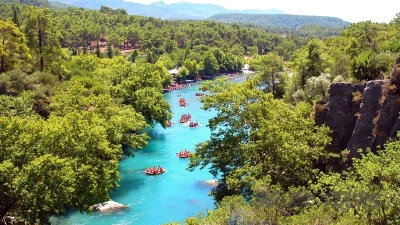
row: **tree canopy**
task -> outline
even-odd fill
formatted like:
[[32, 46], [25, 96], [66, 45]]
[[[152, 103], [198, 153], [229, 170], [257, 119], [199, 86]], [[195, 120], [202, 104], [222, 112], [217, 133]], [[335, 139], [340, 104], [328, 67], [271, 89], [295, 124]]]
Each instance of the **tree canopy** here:
[[258, 79], [252, 79], [243, 84], [213, 83], [205, 83], [213, 95], [204, 98], [204, 109], [213, 109], [217, 110], [217, 116], [210, 120], [209, 125], [212, 133], [210, 140], [197, 145], [195, 154], [191, 159], [189, 168], [193, 169], [197, 167], [203, 168], [209, 165], [211, 174], [220, 178], [221, 183], [214, 192], [218, 199], [227, 194], [244, 194], [249, 192], [254, 181], [269, 175], [274, 183], [288, 187], [292, 185], [304, 185], [309, 181], [315, 179], [316, 173], [313, 163], [326, 157], [324, 146], [329, 143], [328, 129], [324, 127], [316, 127], [310, 116], [310, 107], [302, 104], [296, 107], [292, 107], [279, 100], [275, 100], [271, 94], [266, 94], [257, 88]]

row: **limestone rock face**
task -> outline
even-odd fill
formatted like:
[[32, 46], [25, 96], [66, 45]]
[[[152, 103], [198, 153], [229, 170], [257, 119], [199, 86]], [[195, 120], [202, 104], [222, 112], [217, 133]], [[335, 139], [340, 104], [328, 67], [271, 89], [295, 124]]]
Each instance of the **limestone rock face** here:
[[106, 212], [113, 211], [126, 208], [128, 207], [124, 205], [111, 200], [109, 201], [97, 204], [93, 206], [93, 209], [100, 212]]
[[349, 158], [359, 157], [358, 149], [364, 150], [370, 148], [374, 151], [383, 146], [388, 139], [395, 136], [400, 129], [400, 122], [399, 118], [400, 106], [400, 57], [396, 62], [396, 64], [389, 80], [380, 80], [370, 81], [364, 84], [336, 83], [332, 83], [328, 94], [330, 94], [327, 107], [327, 111], [322, 118], [317, 118], [315, 119], [319, 124], [322, 119], [324, 123], [332, 129], [332, 142], [327, 151], [335, 153], [339, 153], [347, 148], [349, 151]]
[[353, 85], [349, 83], [333, 83], [330, 88], [329, 93], [330, 95], [328, 105], [328, 110], [325, 124], [331, 128], [332, 132], [331, 136], [332, 138], [332, 142], [330, 146], [328, 152], [339, 153], [346, 148], [349, 141], [352, 135], [355, 125], [357, 121], [357, 113], [359, 112], [360, 104], [362, 98], [362, 94], [364, 90], [364, 85], [362, 84]]
[[348, 148], [350, 151], [350, 158], [359, 157], [358, 149], [362, 149], [364, 150], [371, 147], [376, 135], [377, 127], [379, 126], [378, 122], [380, 118], [383, 105], [386, 100], [388, 93], [390, 81], [388, 80], [377, 80], [368, 82], [363, 94], [363, 100], [360, 108], [359, 117], [350, 140], [348, 144]]

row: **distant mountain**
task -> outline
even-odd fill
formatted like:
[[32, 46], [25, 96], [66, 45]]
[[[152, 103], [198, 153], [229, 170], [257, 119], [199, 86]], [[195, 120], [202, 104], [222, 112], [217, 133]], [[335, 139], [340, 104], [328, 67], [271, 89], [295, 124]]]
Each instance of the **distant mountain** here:
[[276, 8], [271, 8], [273, 9], [263, 10], [256, 9], [242, 10], [244, 11], [236, 10], [230, 10], [232, 11], [228, 13], [234, 13], [251, 14], [285, 14], [285, 12], [281, 10]]
[[99, 10], [102, 5], [110, 7], [114, 9], [119, 8], [125, 9], [128, 14], [155, 17], [165, 19], [205, 19], [216, 14], [227, 13], [243, 13], [272, 14], [284, 14], [284, 12], [278, 9], [260, 10], [230, 10], [218, 5], [208, 4], [199, 4], [184, 2], [170, 4], [166, 4], [161, 1], [153, 3], [149, 5], [129, 2], [121, 0], [53, 0], [73, 6]]
[[72, 6], [61, 2], [56, 1], [52, 1], [51, 3], [50, 1], [50, 5], [54, 8], [61, 9], [65, 9], [69, 7], [70, 7]]
[[312, 26], [316, 26], [336, 28], [342, 28], [347, 27], [351, 23], [335, 17], [319, 16], [290, 15], [288, 14], [252, 14], [234, 13], [229, 14], [217, 14], [207, 19], [212, 20], [219, 22], [230, 23], [237, 23], [250, 25], [262, 27], [266, 28], [271, 27], [283, 27], [293, 29]]

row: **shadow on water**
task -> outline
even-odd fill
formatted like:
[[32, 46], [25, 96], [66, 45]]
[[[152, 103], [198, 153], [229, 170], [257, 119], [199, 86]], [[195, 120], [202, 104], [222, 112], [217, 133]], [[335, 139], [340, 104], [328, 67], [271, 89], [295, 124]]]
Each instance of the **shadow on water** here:
[[164, 140], [166, 139], [166, 135], [165, 132], [160, 131], [156, 130], [152, 130], [148, 132], [149, 137], [150, 135], [151, 140]]

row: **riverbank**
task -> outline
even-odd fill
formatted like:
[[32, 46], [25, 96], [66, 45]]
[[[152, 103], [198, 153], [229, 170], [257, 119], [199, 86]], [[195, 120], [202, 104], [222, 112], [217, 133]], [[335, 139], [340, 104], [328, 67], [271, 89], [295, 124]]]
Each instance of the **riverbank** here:
[[[196, 216], [199, 212], [214, 208], [214, 201], [208, 194], [212, 187], [208, 185], [203, 185], [204, 181], [214, 179], [206, 170], [190, 172], [186, 170], [189, 159], [181, 159], [175, 154], [184, 149], [194, 150], [196, 144], [209, 138], [210, 132], [206, 125], [215, 112], [200, 110], [202, 105], [199, 101], [199, 97], [194, 95], [199, 91], [200, 84], [195, 86], [188, 86], [183, 89], [164, 94], [164, 98], [170, 103], [173, 113], [172, 126], [165, 129], [158, 125], [148, 130], [152, 139], [144, 149], [135, 153], [135, 157], [122, 159], [119, 168], [121, 178], [119, 187], [111, 193], [111, 198], [115, 201], [129, 207], [121, 211], [101, 213], [95, 211], [90, 215], [72, 212], [62, 217], [54, 219], [52, 224], [85, 224], [89, 225], [114, 224], [159, 224], [163, 223], [181, 221], [190, 216]], [[193, 119], [204, 126], [192, 128], [178, 122], [180, 115], [190, 113]], [[143, 172], [146, 168], [159, 165], [167, 169], [166, 173], [156, 176], [148, 176]], [[179, 107], [178, 102], [181, 97], [187, 99], [189, 104], [185, 107]]]

